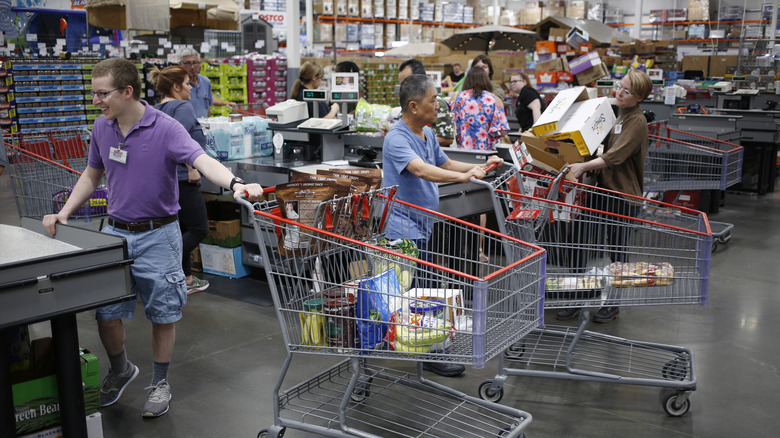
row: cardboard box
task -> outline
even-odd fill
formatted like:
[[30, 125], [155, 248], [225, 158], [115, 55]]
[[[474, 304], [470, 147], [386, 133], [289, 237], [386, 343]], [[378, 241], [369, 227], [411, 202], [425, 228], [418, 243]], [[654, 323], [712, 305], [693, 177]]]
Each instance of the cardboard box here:
[[241, 245], [242, 238], [241, 233], [240, 218], [241, 216], [240, 205], [234, 202], [216, 201], [210, 201], [206, 203], [209, 232], [202, 242], [207, 244], [220, 246], [228, 248], [233, 248]]
[[586, 19], [585, 13], [587, 5], [587, 2], [583, 0], [572, 0], [567, 4], [566, 11], [566, 17], [574, 18]]
[[689, 0], [688, 5], [688, 21], [710, 21], [709, 0]]
[[556, 42], [547, 40], [549, 41], [536, 41], [536, 53], [541, 54], [547, 54], [556, 53]]
[[708, 76], [717, 77], [725, 77], [726, 73], [727, 66], [732, 66], [737, 65], [738, 61], [738, 55], [711, 55], [709, 62], [709, 67]]
[[577, 147], [581, 155], [585, 156], [593, 154], [613, 127], [616, 119], [608, 98], [602, 97], [574, 103], [558, 123], [558, 129], [545, 135], [557, 140], [567, 140], [573, 142]]
[[684, 55], [682, 62], [682, 71], [702, 71], [705, 77], [708, 76], [709, 67], [710, 63], [710, 55]]
[[[556, 175], [560, 173], [568, 164], [583, 162], [584, 160], [576, 145], [572, 143], [554, 140], [554, 139], [538, 137], [530, 133], [524, 133], [520, 139], [526, 146], [532, 160], [531, 163], [536, 163], [542, 168]], [[565, 177], [572, 181], [577, 181], [570, 172]]]
[[[102, 420], [102, 414], [98, 412], [86, 416], [87, 438], [104, 438]], [[18, 438], [59, 438], [63, 436], [62, 426], [57, 426], [52, 428], [36, 432], [28, 435], [21, 436]]]
[[553, 86], [557, 84], [557, 72], [536, 72], [536, 87], [547, 86]]
[[577, 87], [565, 90], [559, 92], [541, 115], [532, 128], [535, 135], [540, 136], [544, 136], [554, 131], [558, 128], [558, 123], [564, 116], [575, 102], [583, 101], [588, 99], [588, 94], [585, 87]]
[[590, 84], [605, 76], [609, 76], [609, 71], [604, 63], [601, 63], [586, 70], [576, 75], [577, 80], [580, 85], [585, 85]]
[[594, 51], [578, 57], [572, 60], [568, 63], [571, 73], [575, 75], [584, 71], [591, 67], [598, 65], [602, 63], [601, 59], [598, 53]]
[[[49, 428], [60, 424], [60, 413], [57, 376], [53, 374], [14, 384], [12, 387], [17, 436], [32, 433], [44, 428]], [[81, 348], [80, 353], [81, 372], [84, 391], [85, 414], [92, 414], [98, 412], [100, 408], [100, 395], [99, 390], [100, 384], [98, 358], [87, 350]], [[48, 360], [53, 363], [53, 357]]]
[[560, 28], [550, 28], [549, 33], [548, 40], [556, 42], [565, 42], [567, 33], [568, 33], [566, 29]]
[[570, 69], [567, 60], [564, 58], [555, 58], [550, 60], [536, 63], [536, 71], [559, 71], [566, 72], [570, 71]]
[[199, 248], [196, 247], [190, 254], [190, 266], [192, 271], [198, 272], [202, 272], [202, 260], [200, 254]]
[[556, 72], [556, 76], [557, 82], [573, 82], [574, 80], [574, 75], [570, 72]]
[[226, 248], [200, 243], [200, 250], [203, 268], [203, 272], [232, 278], [241, 278], [249, 275], [250, 271], [242, 262], [242, 249], [240, 246], [235, 248]]

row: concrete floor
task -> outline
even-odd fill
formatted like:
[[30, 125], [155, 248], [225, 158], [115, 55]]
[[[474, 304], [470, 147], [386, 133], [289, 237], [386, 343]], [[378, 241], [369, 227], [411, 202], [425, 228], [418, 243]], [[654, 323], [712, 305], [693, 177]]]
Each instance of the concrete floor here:
[[[780, 380], [777, 332], [780, 325], [780, 299], [777, 294], [780, 281], [780, 220], [780, 192], [760, 196], [728, 194], [725, 206], [711, 219], [735, 224], [732, 240], [713, 254], [708, 305], [702, 306], [625, 307], [618, 321], [591, 329], [626, 338], [685, 346], [695, 353], [698, 388], [691, 396], [691, 411], [681, 419], [665, 416], [660, 401], [670, 390], [644, 387], [563, 380], [509, 377], [501, 403], [529, 412], [534, 416], [526, 435], [533, 438], [585, 437], [776, 437], [780, 428]], [[173, 397], [170, 413], [158, 419], [143, 419], [140, 414], [151, 373], [150, 324], [143, 318], [126, 321], [128, 357], [141, 368], [141, 374], [116, 405], [102, 410], [105, 437], [255, 437], [260, 429], [274, 424], [271, 395], [287, 352], [274, 308], [254, 305], [217, 295], [218, 288], [255, 288], [262, 293], [259, 282], [247, 279], [229, 281], [206, 276], [219, 282], [205, 292], [191, 296], [182, 320], [177, 326], [177, 341], [170, 373]], [[480, 382], [496, 375], [497, 365], [495, 358], [483, 369], [467, 368], [465, 375], [455, 378], [430, 378], [475, 396]], [[321, 356], [296, 356], [285, 385], [291, 385], [310, 377], [340, 358]], [[103, 377], [108, 364], [91, 313], [78, 315], [80, 344], [98, 354]], [[0, 222], [19, 224], [7, 173], [0, 178]], [[412, 371], [415, 362], [385, 361], [380, 365]], [[313, 436], [299, 431], [288, 430], [287, 437]], [[554, 321], [553, 313], [548, 311], [546, 321]]]

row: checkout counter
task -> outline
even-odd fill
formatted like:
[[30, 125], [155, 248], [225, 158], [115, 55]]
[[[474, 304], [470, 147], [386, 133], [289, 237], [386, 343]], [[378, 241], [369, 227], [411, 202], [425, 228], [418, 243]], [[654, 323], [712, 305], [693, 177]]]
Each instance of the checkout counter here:
[[731, 189], [762, 195], [774, 191], [776, 175], [778, 145], [780, 141], [780, 95], [764, 92], [739, 90], [732, 93], [718, 93], [714, 94], [716, 107], [708, 109], [708, 114], [673, 114], [669, 124], [677, 129], [739, 144], [744, 147], [742, 182]]
[[[293, 172], [316, 173], [318, 169], [329, 169], [341, 167], [381, 167], [384, 136], [373, 133], [358, 132], [351, 130], [345, 116], [346, 103], [357, 101], [357, 93], [350, 95], [342, 90], [335, 95], [331, 89], [328, 100], [338, 101], [342, 106], [342, 124], [333, 126], [316, 126], [308, 120], [304, 123], [301, 117], [301, 108], [308, 113], [304, 102], [286, 103], [280, 108], [270, 108], [265, 112], [277, 121], [268, 125], [273, 132], [274, 156], [227, 161], [223, 162], [236, 176], [250, 182], [257, 182], [264, 186], [273, 186], [288, 182]], [[439, 212], [455, 217], [463, 218], [493, 211], [492, 201], [485, 187], [474, 183], [443, 183], [439, 185], [440, 197]], [[243, 209], [241, 213], [243, 263], [250, 266], [263, 267], [251, 221]], [[497, 152], [487, 151], [471, 151], [447, 147], [443, 150], [451, 159], [480, 165]], [[222, 189], [205, 180], [200, 189], [205, 193], [224, 194]], [[310, 99], [322, 99], [322, 93]]]

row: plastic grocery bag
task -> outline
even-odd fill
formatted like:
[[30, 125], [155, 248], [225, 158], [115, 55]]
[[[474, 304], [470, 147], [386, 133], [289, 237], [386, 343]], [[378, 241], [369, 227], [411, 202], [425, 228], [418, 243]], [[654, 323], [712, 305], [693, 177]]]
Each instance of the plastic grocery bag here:
[[389, 306], [390, 298], [402, 294], [395, 269], [389, 269], [385, 271], [372, 277], [363, 279], [359, 282], [356, 309], [357, 324], [360, 348], [368, 350], [376, 348], [384, 339], [392, 312]]
[[[389, 254], [370, 251], [372, 254], [371, 260], [372, 270], [372, 274], [376, 275], [390, 268], [394, 268], [401, 287], [402, 292], [408, 291], [412, 284], [416, 262], [406, 260]], [[368, 242], [414, 258], [419, 258], [419, 250], [413, 241], [408, 239], [398, 239], [390, 241], [385, 238], [381, 238], [376, 241], [370, 241]]]
[[366, 100], [360, 99], [357, 104], [355, 112], [355, 131], [381, 131], [383, 126], [387, 129], [387, 124], [390, 117], [391, 107], [387, 105], [373, 104], [369, 104]]

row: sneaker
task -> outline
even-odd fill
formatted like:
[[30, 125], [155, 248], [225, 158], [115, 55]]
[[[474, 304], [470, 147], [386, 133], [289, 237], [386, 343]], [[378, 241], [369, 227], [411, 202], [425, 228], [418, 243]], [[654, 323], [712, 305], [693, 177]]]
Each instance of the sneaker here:
[[150, 391], [147, 396], [147, 400], [144, 406], [142, 413], [142, 417], [158, 417], [168, 412], [169, 408], [169, 403], [172, 397], [167, 380], [163, 379], [155, 385], [144, 388]]
[[455, 364], [439, 362], [423, 362], [423, 369], [445, 377], [452, 377], [457, 376], [461, 374], [465, 371], [465, 366], [459, 364]]
[[613, 321], [619, 317], [619, 307], [601, 307], [594, 315], [593, 321], [597, 323], [607, 323]]
[[118, 401], [126, 387], [139, 375], [139, 368], [133, 364], [128, 362], [129, 366], [125, 372], [121, 373], [116, 373], [112, 370], [108, 370], [110, 371], [101, 384], [100, 391], [100, 397], [101, 407], [106, 407], [111, 405]]
[[187, 293], [188, 295], [206, 290], [209, 286], [209, 282], [203, 279], [199, 279], [193, 276], [193, 280], [191, 284], [187, 284]]

